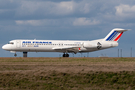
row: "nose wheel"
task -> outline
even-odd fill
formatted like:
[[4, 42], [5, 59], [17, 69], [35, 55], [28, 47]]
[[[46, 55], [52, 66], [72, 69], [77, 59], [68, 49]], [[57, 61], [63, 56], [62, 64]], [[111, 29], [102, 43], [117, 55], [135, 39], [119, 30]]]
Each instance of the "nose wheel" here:
[[15, 52], [14, 56], [16, 57], [17, 55]]
[[65, 54], [64, 52], [63, 57], [69, 57], [69, 54]]

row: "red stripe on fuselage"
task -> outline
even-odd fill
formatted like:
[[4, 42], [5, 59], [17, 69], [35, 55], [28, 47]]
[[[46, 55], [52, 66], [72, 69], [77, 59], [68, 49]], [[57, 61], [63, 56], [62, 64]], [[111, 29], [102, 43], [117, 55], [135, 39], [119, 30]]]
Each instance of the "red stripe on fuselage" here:
[[124, 32], [120, 33], [120, 35], [113, 41], [116, 41], [120, 38], [123, 33]]

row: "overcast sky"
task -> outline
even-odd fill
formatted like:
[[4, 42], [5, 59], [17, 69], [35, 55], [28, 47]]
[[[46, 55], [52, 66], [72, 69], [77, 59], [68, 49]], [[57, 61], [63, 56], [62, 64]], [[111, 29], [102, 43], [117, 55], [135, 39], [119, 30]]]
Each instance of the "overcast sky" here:
[[[133, 0], [0, 0], [0, 36], [1, 40], [0, 45], [1, 46], [7, 43], [11, 40], [18, 39], [38, 39], [47, 40], [45, 39], [54, 40], [91, 40], [103, 38], [113, 29], [116, 28], [132, 29], [131, 31], [125, 32], [122, 36], [119, 41], [119, 46], [114, 48], [98, 51], [89, 53], [89, 57], [94, 57], [101, 56], [101, 54], [111, 57], [117, 57], [118, 55], [118, 49], [122, 49], [124, 58], [125, 57], [130, 57], [130, 51], [132, 46], [133, 52], [133, 56], [135, 56], [135, 40], [134, 42], [135, 36], [135, 1]], [[31, 53], [31, 52], [27, 54], [30, 57], [58, 57], [63, 54], [61, 53], [49, 53], [45, 52], [39, 53]], [[0, 47], [0, 57], [14, 57], [13, 54], [8, 51], [2, 50]], [[22, 53], [17, 53], [18, 57], [22, 57]], [[75, 57], [80, 57], [81, 55], [82, 54], [76, 54]], [[87, 56], [87, 53], [83, 54], [82, 55], [83, 56]], [[70, 54], [71, 58], [74, 54]]]

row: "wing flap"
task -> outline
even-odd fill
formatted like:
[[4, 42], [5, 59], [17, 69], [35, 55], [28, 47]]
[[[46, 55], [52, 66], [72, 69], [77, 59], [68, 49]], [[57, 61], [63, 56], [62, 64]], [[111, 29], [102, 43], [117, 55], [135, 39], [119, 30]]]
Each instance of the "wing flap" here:
[[58, 50], [63, 50], [67, 52], [72, 52], [76, 53], [80, 51], [80, 47], [56, 47], [51, 49]]
[[16, 53], [16, 51], [9, 51], [12, 53]]

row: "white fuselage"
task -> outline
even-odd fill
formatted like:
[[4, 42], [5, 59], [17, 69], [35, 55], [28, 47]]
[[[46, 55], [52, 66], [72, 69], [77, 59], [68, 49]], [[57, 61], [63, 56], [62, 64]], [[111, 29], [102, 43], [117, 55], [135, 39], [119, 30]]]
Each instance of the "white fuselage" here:
[[55, 52], [70, 53], [86, 52], [90, 52], [104, 49], [118, 46], [118, 43], [113, 41], [109, 42], [111, 41], [103, 41], [103, 39], [97, 39], [99, 40], [87, 41], [80, 41], [58, 40], [13, 40], [8, 43], [10, 44], [7, 44], [2, 47], [4, 50], [16, 52]]
[[11, 41], [7, 44], [3, 46], [2, 45], [2, 49], [13, 52], [15, 52], [15, 55], [13, 56], [16, 56], [16, 52], [23, 52], [23, 56], [26, 57], [27, 57], [27, 52], [60, 52], [64, 53], [63, 56], [64, 57], [69, 57], [69, 54], [67, 53], [75, 53], [75, 54], [79, 52], [89, 52], [105, 49], [114, 47], [118, 46], [118, 41], [123, 33], [124, 32], [129, 30], [118, 28], [116, 28], [112, 30], [111, 31], [105, 38], [101, 39], [94, 40], [90, 41], [77, 41], [71, 40], [73, 41], [69, 40], [13, 40]]

